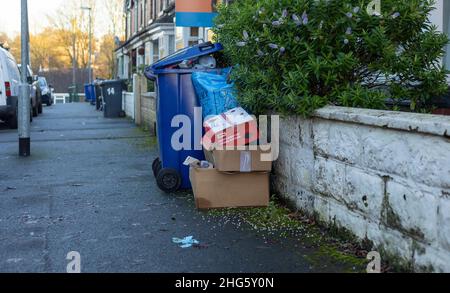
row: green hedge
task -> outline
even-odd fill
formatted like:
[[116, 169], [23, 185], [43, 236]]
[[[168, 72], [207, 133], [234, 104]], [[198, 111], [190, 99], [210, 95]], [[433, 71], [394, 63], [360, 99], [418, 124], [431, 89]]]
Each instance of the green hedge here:
[[255, 114], [273, 111], [289, 114], [309, 115], [312, 111], [328, 104], [379, 109], [386, 108], [386, 98], [394, 100], [394, 109], [405, 99], [411, 100], [411, 110], [420, 110], [427, 106], [432, 96], [441, 94], [447, 89], [446, 72], [439, 61], [446, 54], [444, 49], [448, 41], [447, 35], [438, 32], [426, 17], [432, 9], [434, 0], [381, 0], [381, 15], [369, 15], [366, 8], [371, 1], [343, 0], [238, 0], [227, 6], [220, 6], [215, 28], [216, 37], [225, 47], [225, 55], [229, 62], [235, 65], [233, 72], [242, 105]]

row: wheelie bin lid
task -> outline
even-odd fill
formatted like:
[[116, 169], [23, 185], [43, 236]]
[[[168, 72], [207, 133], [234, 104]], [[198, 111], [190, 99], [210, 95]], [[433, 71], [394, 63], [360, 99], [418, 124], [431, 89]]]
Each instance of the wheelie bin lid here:
[[178, 64], [185, 60], [189, 60], [198, 57], [207, 55], [223, 50], [223, 45], [219, 43], [206, 42], [201, 44], [185, 48], [178, 51], [173, 54], [166, 57], [162, 59], [155, 63], [151, 66], [146, 69], [146, 73], [154, 74], [158, 74], [160, 70], [166, 69], [168, 67], [172, 65]]
[[114, 84], [123, 84], [127, 82], [127, 80], [125, 79], [117, 79], [115, 80], [103, 80], [99, 82], [98, 81], [98, 85], [103, 86]]

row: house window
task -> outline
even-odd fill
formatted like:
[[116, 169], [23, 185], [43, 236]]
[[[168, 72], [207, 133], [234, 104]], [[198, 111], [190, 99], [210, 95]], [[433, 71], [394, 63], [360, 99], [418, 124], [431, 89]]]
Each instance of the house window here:
[[130, 37], [132, 32], [131, 29], [131, 13], [129, 12], [127, 12], [127, 38], [129, 38]]
[[151, 42], [147, 42], [146, 44], [145, 42], [145, 64], [148, 65], [152, 64], [153, 57], [152, 54], [152, 47], [151, 49], [152, 44]]
[[140, 11], [140, 26], [141, 28], [144, 24], [145, 20], [145, 0], [143, 0], [142, 2], [141, 0]]
[[151, 18], [154, 19], [156, 18], [157, 12], [157, 3], [156, 1], [158, 0], [152, 0], [151, 14]]
[[166, 8], [165, 5], [166, 3], [165, 2], [167, 1], [163, 0], [159, 0], [159, 9], [160, 11], [158, 12], [162, 13], [165, 9]]
[[134, 32], [137, 32], [138, 30], [139, 25], [139, 21], [138, 16], [139, 16], [138, 12], [139, 4], [137, 0], [136, 1], [136, 3], [134, 5]]
[[117, 61], [116, 61], [118, 65], [117, 68], [118, 68], [118, 72], [117, 73], [120, 78], [123, 77], [123, 57], [121, 57], [117, 58]]
[[192, 40], [188, 42], [188, 46], [191, 46], [198, 45], [199, 41], [198, 43], [198, 40], [192, 41], [194, 40]]
[[173, 35], [169, 35], [169, 55], [175, 52], [175, 36]]
[[159, 59], [159, 40], [155, 40], [153, 43], [153, 63], [158, 61]]
[[145, 22], [146, 24], [150, 21], [151, 17], [151, 0], [145, 0]]
[[199, 28], [197, 27], [191, 27], [190, 30], [190, 36], [193, 37], [198, 37], [199, 35]]

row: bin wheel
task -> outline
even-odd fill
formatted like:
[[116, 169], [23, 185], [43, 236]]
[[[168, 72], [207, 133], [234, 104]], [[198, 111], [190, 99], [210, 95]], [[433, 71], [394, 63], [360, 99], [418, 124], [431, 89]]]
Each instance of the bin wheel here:
[[158, 174], [156, 180], [157, 178], [157, 184], [159, 188], [163, 191], [167, 193], [171, 193], [175, 192], [179, 190], [182, 182], [181, 177], [178, 171], [173, 169], [161, 169]]
[[156, 178], [158, 174], [162, 167], [162, 163], [160, 159], [161, 158], [156, 158], [153, 163], [152, 166], [153, 173], [155, 178]]

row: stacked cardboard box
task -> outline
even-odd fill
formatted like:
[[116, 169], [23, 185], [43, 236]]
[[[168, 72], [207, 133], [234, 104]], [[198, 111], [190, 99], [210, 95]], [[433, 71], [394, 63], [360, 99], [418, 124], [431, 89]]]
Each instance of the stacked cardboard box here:
[[[215, 138], [219, 136], [223, 137], [222, 143], [218, 144], [216, 139], [214, 142], [204, 143], [205, 149], [205, 155], [212, 168], [202, 168], [197, 164], [191, 164], [190, 177], [194, 193], [197, 209], [225, 208], [248, 207], [263, 207], [268, 206], [270, 198], [270, 188], [269, 183], [272, 166], [272, 162], [270, 145], [259, 146], [253, 145], [244, 147], [239, 145], [239, 137], [249, 137], [244, 131], [250, 131], [254, 133], [255, 127], [247, 127], [238, 123], [232, 124], [233, 120], [225, 115], [221, 115], [232, 126], [237, 126], [234, 131], [227, 131], [231, 133], [232, 139], [226, 136], [226, 128], [230, 126], [225, 127], [215, 126], [215, 132], [211, 132], [204, 137]], [[253, 125], [257, 122], [247, 118], [243, 119], [242, 108], [237, 111], [232, 111], [229, 113], [239, 113], [240, 121], [245, 121], [244, 123]], [[213, 128], [205, 126], [208, 131]], [[246, 140], [245, 145], [252, 141]], [[217, 116], [213, 119], [217, 120]]]

